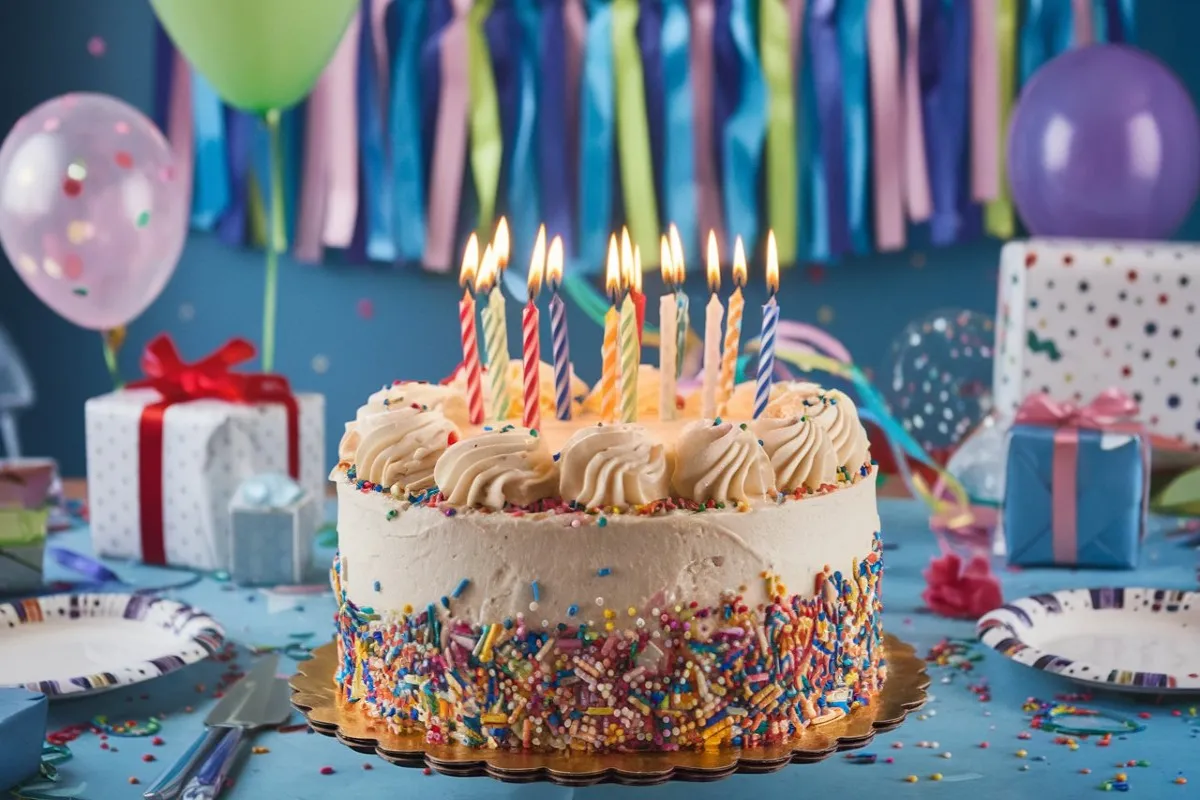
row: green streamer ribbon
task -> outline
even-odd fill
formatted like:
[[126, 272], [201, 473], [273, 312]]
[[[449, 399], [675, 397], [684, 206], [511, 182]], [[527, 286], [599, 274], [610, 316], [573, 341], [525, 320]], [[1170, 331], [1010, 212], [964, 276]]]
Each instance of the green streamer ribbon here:
[[[1018, 0], [996, 0], [997, 20], [996, 30], [998, 49], [998, 84], [1000, 108], [999, 121], [1001, 129], [1000, 142], [1005, 141], [1016, 92], [1016, 48], [1018, 25]], [[996, 198], [987, 202], [985, 209], [985, 228], [989, 235], [1005, 240], [1013, 237], [1015, 233], [1015, 218], [1007, 176], [1007, 147], [1001, 146], [998, 154], [1000, 162], [998, 192]]]
[[636, 33], [639, 11], [638, 0], [613, 0], [612, 7], [613, 56], [616, 87], [616, 121], [619, 164], [626, 216], [633, 243], [639, 247], [643, 267], [659, 266], [659, 240], [660, 232], [646, 106], [643, 67]]
[[780, 264], [792, 264], [795, 260], [797, 249], [798, 190], [799, 185], [795, 142], [797, 136], [790, 49], [789, 16], [783, 0], [760, 0], [760, 54], [762, 69], [768, 92], [768, 107], [766, 141], [766, 175], [769, 225], [775, 234]]
[[483, 26], [493, 7], [494, 0], [476, 0], [467, 17], [467, 36], [469, 60], [469, 90], [471, 103], [470, 122], [470, 159], [474, 176], [479, 206], [478, 228], [482, 231], [488, 231], [488, 239], [494, 219], [503, 152], [503, 144], [498, 97], [489, 48]]

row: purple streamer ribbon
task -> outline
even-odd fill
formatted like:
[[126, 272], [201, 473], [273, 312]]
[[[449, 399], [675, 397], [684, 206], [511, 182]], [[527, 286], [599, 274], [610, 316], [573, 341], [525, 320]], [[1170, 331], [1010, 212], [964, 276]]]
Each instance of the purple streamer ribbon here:
[[825, 203], [827, 211], [830, 256], [836, 258], [850, 251], [850, 235], [847, 217], [845, 135], [842, 82], [835, 0], [814, 0], [810, 6], [810, 18], [806, 31], [811, 60], [820, 138], [821, 167], [824, 172]]
[[[723, 178], [727, 165], [725, 161], [724, 132], [738, 106], [741, 84], [741, 63], [731, 28], [732, 0], [716, 0], [716, 10], [713, 31], [713, 61], [715, 77], [713, 88], [713, 118], [715, 147], [714, 157], [718, 187], [727, 185]], [[717, 240], [723, 252], [727, 249], [724, 241]]]
[[966, 162], [966, 130], [971, 38], [970, 3], [957, 3], [945, 9], [941, 0], [924, 0], [922, 10], [921, 52], [922, 100], [927, 136], [927, 155], [933, 203], [933, 215], [930, 221], [931, 240], [936, 246], [952, 243], [960, 237], [963, 220], [960, 212], [968, 201], [962, 173]]
[[155, 72], [153, 118], [160, 130], [167, 130], [173, 88], [176, 50], [161, 24], [155, 22], [154, 68]]
[[[520, 108], [520, 77], [519, 48], [522, 41], [521, 29], [512, 4], [512, 0], [496, 0], [494, 7], [484, 22], [484, 31], [492, 61], [493, 74], [500, 108], [500, 118], [503, 147], [499, 186], [508, 187], [512, 168], [513, 144], [518, 124], [517, 118]], [[515, 253], [532, 247], [533, 241], [524, 242], [513, 241]], [[504, 212], [503, 204], [507, 193], [501, 190], [498, 194], [497, 216]]]
[[663, 70], [662, 37], [663, 11], [660, 0], [642, 0], [636, 32], [642, 56], [645, 100], [655, 186], [657, 197], [664, 198], [665, 84]]
[[543, 6], [540, 23], [541, 43], [537, 153], [539, 188], [548, 237], [562, 236], [565, 253], [574, 253], [571, 221], [574, 217], [574, 206], [569, 164], [574, 160], [569, 156], [574, 151], [568, 145], [566, 104], [567, 100], [567, 52], [563, 3], [559, 0], [552, 0]]
[[699, 242], [695, 243], [703, 253], [709, 232], [714, 232], [718, 243], [722, 243], [725, 237], [719, 185], [718, 150], [718, 134], [720, 129], [716, 127], [715, 96], [714, 32], [716, 27], [716, 0], [691, 0], [690, 65], [693, 89], [695, 176], [697, 190]]
[[[453, 10], [449, 0], [435, 0], [431, 3], [425, 41], [420, 49], [419, 70], [422, 89], [420, 114], [421, 124], [421, 143], [422, 163], [429, 166], [432, 161], [442, 82], [440, 48], [442, 34], [453, 19]], [[426, 199], [429, 197], [430, 171], [427, 166], [425, 174]]]
[[225, 107], [226, 149], [230, 191], [229, 202], [222, 214], [217, 225], [217, 234], [222, 242], [233, 247], [239, 247], [247, 242], [247, 219], [249, 196], [249, 179], [251, 173], [255, 119], [247, 113]]

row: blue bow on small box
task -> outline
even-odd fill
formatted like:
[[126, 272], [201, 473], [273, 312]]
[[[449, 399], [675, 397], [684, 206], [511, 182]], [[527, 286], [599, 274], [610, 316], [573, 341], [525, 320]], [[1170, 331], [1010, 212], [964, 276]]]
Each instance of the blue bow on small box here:
[[1021, 566], [1066, 566], [1131, 569], [1137, 566], [1140, 544], [1146, 529], [1149, 482], [1149, 443], [1136, 419], [1137, 404], [1118, 390], [1107, 390], [1085, 407], [1057, 402], [1042, 394], [1032, 395], [1021, 405], [1010, 433], [1002, 521], [1010, 564]]

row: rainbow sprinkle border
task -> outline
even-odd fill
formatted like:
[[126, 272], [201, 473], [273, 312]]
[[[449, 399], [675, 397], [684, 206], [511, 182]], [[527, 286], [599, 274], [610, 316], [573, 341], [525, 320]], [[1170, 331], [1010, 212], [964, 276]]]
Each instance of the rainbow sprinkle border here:
[[340, 606], [335, 617], [339, 664], [335, 680], [344, 698], [397, 733], [425, 731], [426, 742], [519, 750], [660, 751], [719, 746], [753, 747], [790, 740], [804, 726], [837, 718], [870, 701], [886, 679], [887, 665], [882, 656], [881, 604], [882, 546], [877, 533], [870, 553], [845, 575], [826, 566], [809, 595], [789, 594], [777, 576], [763, 573], [772, 603], [752, 609], [738, 595], [725, 595], [717, 607], [703, 609], [693, 602], [664, 609], [643, 609], [634, 628], [605, 631], [561, 624], [546, 630], [528, 627], [522, 618], [478, 626], [453, 617], [453, 605], [385, 615], [350, 602], [341, 584], [341, 561], [335, 557], [330, 577]]

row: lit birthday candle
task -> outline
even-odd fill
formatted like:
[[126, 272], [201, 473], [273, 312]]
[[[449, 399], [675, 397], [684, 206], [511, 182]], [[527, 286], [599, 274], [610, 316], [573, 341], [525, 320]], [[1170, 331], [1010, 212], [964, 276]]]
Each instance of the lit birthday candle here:
[[503, 420], [507, 418], [509, 409], [508, 366], [509, 357], [505, 303], [501, 290], [497, 284], [499, 277], [496, 255], [490, 244], [483, 253], [478, 281], [480, 291], [488, 294], [488, 303], [484, 313], [485, 346], [487, 354], [489, 389], [492, 419]]
[[484, 417], [484, 407], [481, 382], [481, 367], [479, 353], [476, 320], [476, 304], [474, 296], [475, 282], [479, 264], [479, 252], [477, 236], [471, 234], [464, 253], [460, 276], [460, 285], [464, 290], [459, 306], [460, 327], [464, 369], [466, 373], [469, 415], [469, 422], [474, 425], [482, 424]]
[[689, 299], [684, 289], [685, 277], [684, 254], [680, 236], [676, 227], [673, 223], [669, 230], [671, 257], [674, 267], [674, 277], [676, 308], [676, 361], [675, 374], [677, 380], [682, 374], [690, 324]]
[[637, 310], [632, 291], [636, 266], [634, 255], [627, 234], [623, 234], [620, 265], [623, 282], [624, 298], [620, 306], [619, 323], [620, 379], [621, 413], [622, 421], [628, 423], [637, 422], [637, 409], [638, 369], [640, 362], [640, 347], [637, 324]]
[[616, 239], [614, 235], [610, 240], [607, 259], [605, 284], [607, 293], [610, 299], [610, 307], [604, 317], [604, 334], [602, 348], [601, 417], [604, 422], [611, 422], [616, 420], [618, 359], [617, 346], [619, 314], [617, 307], [620, 285], [620, 266]]
[[628, 290], [633, 302], [636, 318], [636, 327], [638, 346], [642, 346], [644, 329], [646, 300], [642, 290], [642, 266], [639, 246], [633, 245], [633, 267], [629, 274], [628, 285]]
[[718, 406], [722, 411], [732, 395], [735, 381], [744, 307], [742, 288], [746, 281], [747, 269], [742, 241], [739, 235], [735, 240], [733, 271], [734, 290], [730, 297], [722, 357]]
[[660, 298], [659, 321], [660, 327], [659, 350], [660, 394], [659, 403], [660, 419], [665, 421], [674, 419], [676, 415], [676, 370], [677, 366], [676, 347], [677, 311], [676, 292], [674, 288], [675, 268], [668, 239], [665, 235], [661, 241], [660, 250], [661, 269], [664, 287], [664, 292]]
[[552, 349], [555, 384], [556, 416], [559, 420], [570, 420], [572, 415], [570, 388], [570, 376], [571, 370], [568, 335], [565, 305], [559, 293], [562, 280], [564, 261], [564, 249], [561, 237], [555, 236], [550, 244], [547, 257], [547, 282], [552, 294], [549, 306], [551, 317]]
[[705, 419], [714, 419], [717, 415], [717, 388], [719, 376], [721, 353], [721, 325], [724, 314], [724, 308], [718, 296], [720, 286], [719, 255], [717, 248], [715, 233], [710, 231], [707, 248], [707, 278], [710, 291], [710, 300], [706, 306], [702, 392], [702, 413]]
[[754, 407], [754, 418], [757, 419], [765, 413], [770, 397], [773, 377], [776, 330], [779, 317], [779, 309], [776, 297], [779, 283], [779, 272], [776, 242], [773, 231], [769, 231], [767, 242], [766, 269], [766, 279], [769, 296], [763, 310]]
[[528, 273], [527, 282], [529, 297], [522, 316], [522, 334], [523, 413], [522, 420], [524, 427], [534, 430], [541, 428], [540, 389], [540, 343], [539, 328], [540, 316], [536, 303], [541, 286], [546, 260], [545, 226], [541, 226], [538, 232]]

